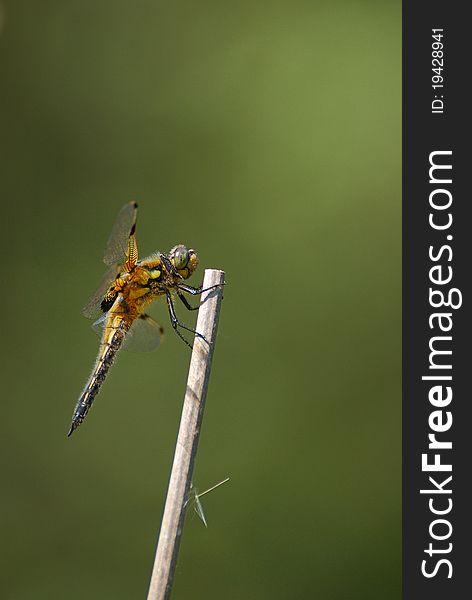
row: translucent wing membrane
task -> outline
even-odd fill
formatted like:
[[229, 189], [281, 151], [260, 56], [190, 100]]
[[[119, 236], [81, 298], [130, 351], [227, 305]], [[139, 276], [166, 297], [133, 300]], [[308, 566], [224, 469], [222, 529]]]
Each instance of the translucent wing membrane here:
[[[151, 352], [159, 347], [163, 332], [163, 327], [148, 315], [144, 314], [135, 320], [130, 329], [127, 333], [123, 342], [122, 348], [132, 352]], [[107, 315], [105, 314], [91, 326], [100, 337], [106, 323]]]
[[101, 336], [106, 323], [107, 314], [104, 314], [92, 324], [92, 328], [98, 336]]
[[[130, 259], [135, 259], [134, 254], [136, 247], [134, 234], [137, 216], [137, 202], [130, 202], [121, 209], [118, 215], [107, 243], [103, 260], [110, 267], [103, 276], [96, 290], [86, 305], [83, 309], [84, 316], [92, 319], [97, 317], [100, 313], [100, 306], [105, 294], [113, 282], [124, 268], [123, 264], [128, 254], [129, 247], [131, 247], [133, 255]], [[130, 237], [134, 243], [129, 245]]]
[[105, 264], [110, 265], [117, 263], [122, 264], [127, 253], [128, 247], [128, 241], [130, 236], [134, 234], [137, 216], [137, 202], [130, 202], [121, 209], [118, 215], [107, 243], [103, 260]]
[[90, 319], [96, 318], [101, 312], [100, 306], [105, 294], [112, 283], [116, 279], [120, 272], [121, 268], [119, 264], [113, 264], [106, 272], [103, 276], [97, 288], [83, 309], [84, 316]]
[[123, 344], [123, 348], [132, 352], [148, 352], [156, 350], [159, 346], [163, 333], [163, 327], [147, 314], [143, 314], [139, 318], [135, 320], [130, 330], [126, 336]]

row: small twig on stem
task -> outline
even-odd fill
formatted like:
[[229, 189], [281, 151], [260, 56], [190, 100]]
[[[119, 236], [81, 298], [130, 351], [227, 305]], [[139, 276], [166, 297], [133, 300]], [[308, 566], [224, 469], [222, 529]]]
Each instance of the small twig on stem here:
[[[190, 490], [189, 494], [185, 502], [185, 506], [191, 502], [193, 503], [193, 507], [196, 513], [199, 517], [203, 523], [205, 527], [209, 527], [208, 526], [203, 508], [200, 498], [201, 497], [216, 489], [231, 479], [228, 476], [226, 479], [216, 484], [210, 488], [199, 494], [197, 490], [194, 486], [193, 488], [193, 483], [191, 483]], [[193, 490], [193, 496], [190, 494]]]
[[230, 478], [228, 477], [203, 492], [195, 494], [197, 498], [203, 497], [203, 496], [216, 489], [222, 485], [230, 480]]
[[167, 495], [155, 557], [148, 595], [148, 600], [168, 600], [170, 597], [185, 513], [187, 496], [189, 492], [203, 414], [220, 309], [224, 279], [224, 272], [217, 270], [205, 270], [203, 285], [204, 289], [217, 285], [222, 285], [202, 294], [196, 329], [205, 339], [195, 337], [181, 419]]

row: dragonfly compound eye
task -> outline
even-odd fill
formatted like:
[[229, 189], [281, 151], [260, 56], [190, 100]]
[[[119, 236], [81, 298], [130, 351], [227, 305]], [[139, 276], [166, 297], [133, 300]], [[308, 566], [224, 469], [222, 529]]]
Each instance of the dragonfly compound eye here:
[[173, 248], [171, 252], [171, 260], [175, 268], [179, 270], [185, 269], [188, 263], [189, 259], [189, 251], [184, 245], [180, 245]]

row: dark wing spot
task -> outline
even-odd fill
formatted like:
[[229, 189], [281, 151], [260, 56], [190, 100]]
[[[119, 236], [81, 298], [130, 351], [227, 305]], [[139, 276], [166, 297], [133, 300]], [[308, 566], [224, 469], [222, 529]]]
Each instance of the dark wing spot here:
[[115, 293], [107, 293], [103, 299], [100, 305], [101, 310], [105, 313], [109, 311], [113, 305], [116, 299], [117, 294]]

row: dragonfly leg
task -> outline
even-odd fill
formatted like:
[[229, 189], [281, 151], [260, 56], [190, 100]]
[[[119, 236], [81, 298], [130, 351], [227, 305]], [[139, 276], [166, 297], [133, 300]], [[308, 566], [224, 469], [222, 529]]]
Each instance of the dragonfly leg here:
[[179, 298], [187, 309], [188, 311], [198, 310], [199, 306], [192, 307], [182, 293], [182, 291], [186, 292], [192, 295], [198, 295], [204, 292], [212, 290], [225, 285], [224, 283], [211, 286], [207, 288], [203, 288], [200, 286], [196, 288], [185, 284], [179, 284], [177, 287], [177, 293]]
[[178, 289], [177, 292], [177, 294], [179, 298], [187, 309], [188, 311], [198, 310], [199, 306], [191, 306], [184, 295], [180, 289]]
[[198, 295], [204, 292], [212, 290], [225, 285], [225, 281], [224, 283], [214, 285], [207, 288], [203, 288], [202, 286], [195, 287], [184, 284], [179, 284], [177, 288], [188, 293], [192, 295]]
[[192, 344], [182, 335], [178, 328], [180, 327], [194, 334], [208, 343], [205, 337], [197, 331], [193, 329], [188, 327], [179, 321], [176, 315], [171, 296], [170, 292], [166, 290], [166, 296], [168, 308], [172, 326], [181, 339], [191, 348], [193, 348]]

